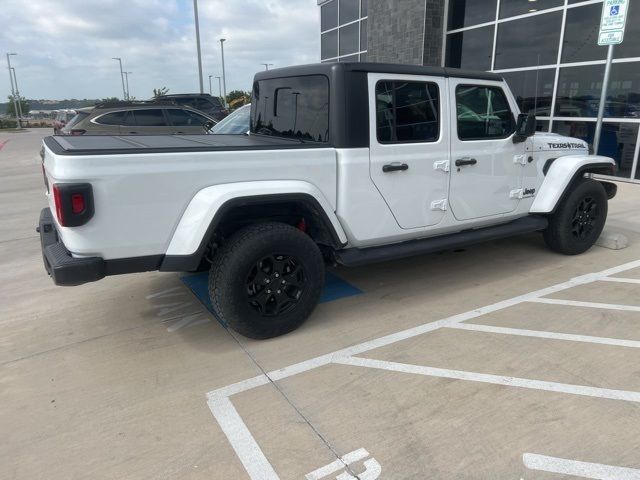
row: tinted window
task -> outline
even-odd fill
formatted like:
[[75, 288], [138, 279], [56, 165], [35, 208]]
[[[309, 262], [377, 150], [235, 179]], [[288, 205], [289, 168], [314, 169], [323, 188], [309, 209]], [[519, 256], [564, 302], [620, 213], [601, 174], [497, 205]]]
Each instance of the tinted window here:
[[359, 27], [357, 22], [350, 25], [339, 29], [339, 55], [351, 54], [358, 51], [359, 45]]
[[321, 30], [324, 31], [338, 26], [338, 0], [333, 0], [321, 6]]
[[337, 29], [332, 31], [321, 35], [321, 58], [323, 59], [332, 58], [338, 56], [338, 33]]
[[367, 50], [367, 20], [365, 19], [360, 22], [360, 50], [363, 51]]
[[356, 20], [359, 16], [359, 0], [339, 0], [339, 20], [340, 24], [344, 24]]
[[67, 129], [70, 129], [75, 125], [82, 121], [87, 117], [89, 116], [89, 112], [78, 112], [66, 125]]
[[447, 66], [457, 68], [462, 68], [478, 70], [491, 70], [491, 61], [494, 26], [489, 26], [465, 31], [448, 35], [447, 52]]
[[176, 109], [166, 109], [170, 121], [173, 126], [201, 126], [209, 120], [207, 118], [194, 112], [184, 110]]
[[567, 13], [562, 54], [562, 62], [567, 63], [602, 59], [606, 58], [607, 46], [598, 46], [597, 42], [602, 6], [602, 4], [594, 4], [581, 7], [568, 9]]
[[547, 9], [563, 5], [565, 0], [536, 0], [536, 2], [519, 0], [501, 0], [500, 5], [500, 18], [504, 18]]
[[161, 109], [143, 109], [139, 110], [135, 110], [134, 116], [135, 118], [135, 125], [140, 126], [166, 126], [166, 122], [163, 113]]
[[116, 112], [108, 113], [99, 117], [95, 119], [95, 123], [106, 125], [123, 125], [124, 118], [126, 114], [126, 111]]
[[195, 98], [195, 103], [196, 107], [194, 108], [204, 111], [209, 111], [213, 109], [214, 107], [213, 103], [210, 100], [202, 98], [197, 98], [196, 100]]
[[605, 116], [612, 117], [627, 117], [640, 119], [640, 62], [630, 62], [628, 63], [617, 63], [612, 65], [611, 74], [607, 95], [607, 103], [605, 109]]
[[458, 137], [462, 140], [477, 140], [508, 137], [513, 131], [515, 122], [506, 98], [501, 88], [497, 87], [460, 85], [456, 88], [457, 120]]
[[376, 86], [376, 114], [377, 138], [380, 143], [409, 142], [435, 142], [439, 137], [439, 94], [437, 85], [432, 83], [395, 81], [380, 81]]
[[604, 65], [591, 65], [589, 66], [569, 67], [561, 68], [559, 74], [555, 114], [559, 116], [570, 117], [595, 117], [597, 114], [602, 85], [602, 80], [604, 72]]
[[448, 26], [449, 30], [451, 30], [473, 25], [487, 22], [495, 19], [496, 9], [496, 4], [497, 0], [450, 0], [448, 9], [449, 13]]
[[638, 1], [629, 2], [629, 3], [623, 43], [615, 46], [614, 51], [614, 58], [635, 57], [640, 57], [640, 41], [636, 40], [640, 37], [640, 6]]
[[368, 7], [367, 0], [361, 0], [361, 16], [364, 17], [368, 15], [367, 10], [368, 12], [367, 5]]
[[538, 116], [549, 116], [550, 114], [555, 74], [555, 69], [542, 69], [517, 72], [501, 73], [507, 82], [516, 100], [521, 111], [525, 113], [532, 111]]
[[338, 62], [357, 62], [359, 61], [359, 57], [358, 54], [354, 54], [356, 55], [351, 55], [342, 57], [338, 59]]
[[325, 76], [317, 75], [263, 80], [255, 83], [252, 94], [252, 107], [251, 129], [252, 133], [285, 137], [293, 137], [310, 141], [327, 142], [329, 138], [329, 87], [328, 80]]
[[560, 11], [547, 14], [534, 16], [528, 18], [500, 23], [498, 29], [496, 49], [495, 69], [501, 69], [552, 64], [556, 64], [562, 16]]

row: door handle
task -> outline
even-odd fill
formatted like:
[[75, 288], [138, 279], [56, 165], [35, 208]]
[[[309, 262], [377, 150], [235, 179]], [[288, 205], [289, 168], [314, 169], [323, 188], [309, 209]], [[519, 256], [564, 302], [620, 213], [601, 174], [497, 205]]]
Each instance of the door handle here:
[[129, 132], [127, 133], [129, 134], [136, 134], [139, 132], [131, 131]]
[[460, 166], [470, 165], [474, 165], [478, 162], [477, 161], [476, 159], [467, 157], [462, 157], [464, 158], [457, 159], [455, 162], [455, 166], [459, 167]]
[[384, 172], [403, 171], [407, 170], [409, 168], [407, 164], [401, 163], [403, 164], [395, 163], [393, 164], [389, 164], [383, 165], [382, 170]]

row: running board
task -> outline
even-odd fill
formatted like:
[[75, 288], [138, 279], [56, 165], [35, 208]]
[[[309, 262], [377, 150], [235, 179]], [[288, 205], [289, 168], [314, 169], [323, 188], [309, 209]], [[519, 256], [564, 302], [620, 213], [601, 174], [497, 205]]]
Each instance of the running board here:
[[537, 231], [544, 230], [548, 224], [547, 218], [540, 216], [527, 216], [508, 223], [434, 237], [375, 247], [363, 248], [350, 248], [335, 252], [338, 263], [347, 266], [356, 266], [403, 258], [421, 254], [431, 253], [458, 248], [474, 244]]

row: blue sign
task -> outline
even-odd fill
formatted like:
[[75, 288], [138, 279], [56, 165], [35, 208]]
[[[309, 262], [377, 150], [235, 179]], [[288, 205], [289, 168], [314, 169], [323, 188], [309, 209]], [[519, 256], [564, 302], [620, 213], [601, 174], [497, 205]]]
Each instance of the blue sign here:
[[615, 6], [611, 6], [610, 10], [610, 14], [611, 16], [615, 16], [619, 14], [619, 10], [620, 6], [618, 5], [613, 5]]

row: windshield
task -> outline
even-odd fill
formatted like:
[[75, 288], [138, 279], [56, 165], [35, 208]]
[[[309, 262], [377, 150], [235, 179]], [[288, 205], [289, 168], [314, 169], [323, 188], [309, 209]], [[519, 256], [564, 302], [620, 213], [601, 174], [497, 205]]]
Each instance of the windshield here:
[[325, 142], [329, 141], [329, 86], [328, 79], [322, 75], [309, 75], [311, 76], [290, 77], [262, 80], [254, 83], [252, 98], [251, 133], [278, 136], [310, 141]]
[[250, 103], [236, 110], [222, 120], [210, 130], [210, 133], [215, 134], [244, 134], [249, 131], [249, 127], [251, 107]]

